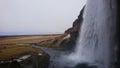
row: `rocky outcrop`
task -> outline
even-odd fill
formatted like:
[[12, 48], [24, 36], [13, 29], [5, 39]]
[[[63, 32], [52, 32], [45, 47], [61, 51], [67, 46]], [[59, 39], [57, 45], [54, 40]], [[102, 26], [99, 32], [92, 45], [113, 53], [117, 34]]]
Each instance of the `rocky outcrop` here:
[[73, 35], [71, 33], [75, 32], [79, 32], [79, 30], [83, 20], [83, 14], [85, 6], [84, 6], [80, 13], [80, 14], [77, 19], [73, 22], [73, 26], [65, 31], [65, 33]]
[[49, 63], [50, 56], [42, 50], [39, 48], [35, 48], [31, 46], [25, 45], [18, 45], [20, 46], [14, 45], [1, 45], [0, 50], [0, 68], [47, 68]]
[[39, 45], [47, 47], [56, 48], [60, 48], [62, 42], [68, 39], [69, 41], [70, 36], [71, 35], [69, 35], [65, 33], [66, 34], [61, 34], [61, 35], [55, 38], [46, 40], [38, 43], [37, 45]]
[[[83, 14], [85, 6], [84, 6], [80, 13], [80, 14], [77, 19], [73, 22], [73, 26], [65, 31], [65, 34], [68, 34], [66, 35], [70, 34], [70, 37], [68, 42], [66, 43], [67, 42], [64, 43], [63, 41], [62, 45], [64, 48], [73, 49], [74, 45], [75, 46], [77, 39], [79, 36], [80, 28], [82, 24], [83, 20]], [[68, 45], [69, 45], [69, 46], [68, 47]]]

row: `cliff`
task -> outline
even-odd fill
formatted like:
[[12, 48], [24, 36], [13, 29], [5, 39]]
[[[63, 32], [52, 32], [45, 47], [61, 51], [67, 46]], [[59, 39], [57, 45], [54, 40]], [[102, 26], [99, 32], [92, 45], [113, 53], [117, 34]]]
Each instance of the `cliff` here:
[[[65, 34], [70, 34], [70, 38], [69, 42], [68, 42], [64, 44], [65, 43], [61, 44], [66, 48], [73, 49], [74, 45], [75, 46], [77, 39], [79, 36], [80, 29], [83, 21], [83, 14], [85, 6], [84, 6], [79, 15], [77, 19], [73, 22], [73, 26], [65, 31]], [[70, 46], [67, 46], [68, 45]]]

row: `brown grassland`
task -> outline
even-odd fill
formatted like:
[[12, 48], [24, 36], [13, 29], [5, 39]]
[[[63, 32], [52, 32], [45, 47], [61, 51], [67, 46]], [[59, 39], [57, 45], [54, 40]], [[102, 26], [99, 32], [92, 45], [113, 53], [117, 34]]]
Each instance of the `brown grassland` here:
[[[55, 39], [57, 37], [61, 36], [61, 34], [57, 34], [53, 35], [39, 35], [25, 36], [16, 36], [2, 37], [0, 39], [0, 61], [3, 60], [10, 60], [15, 59], [23, 55], [27, 54], [31, 54], [34, 53], [32, 54], [39, 53], [46, 55], [44, 54], [46, 54], [43, 50], [35, 48], [34, 48], [31, 46], [28, 45], [32, 44], [36, 44], [43, 41], [51, 39]], [[20, 45], [21, 44], [23, 45]]]
[[7, 45], [14, 44], [31, 44], [38, 43], [45, 40], [52, 39], [53, 39], [60, 36], [62, 34], [55, 34], [51, 35], [38, 35], [24, 36], [13, 36], [2, 38], [0, 38], [0, 45], [6, 45], [9, 44]]

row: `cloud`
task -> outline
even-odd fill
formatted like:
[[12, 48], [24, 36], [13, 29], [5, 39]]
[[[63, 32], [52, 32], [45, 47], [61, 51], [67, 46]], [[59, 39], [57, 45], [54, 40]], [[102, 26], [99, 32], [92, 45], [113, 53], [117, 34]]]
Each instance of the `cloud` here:
[[0, 18], [0, 35], [6, 35], [6, 33], [11, 35], [18, 34], [33, 34], [50, 33], [63, 33], [67, 28], [71, 27], [73, 22], [77, 17], [78, 16], [81, 9], [83, 5], [86, 1], [86, 0], [54, 0], [9, 0], [0, 0]]

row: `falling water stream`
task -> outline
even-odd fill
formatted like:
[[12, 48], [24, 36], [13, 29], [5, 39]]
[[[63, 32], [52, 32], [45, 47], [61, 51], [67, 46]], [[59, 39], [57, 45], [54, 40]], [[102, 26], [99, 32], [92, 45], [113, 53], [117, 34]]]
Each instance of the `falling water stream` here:
[[[113, 50], [115, 45], [116, 45], [115, 41], [116, 27], [116, 4], [115, 0], [88, 0], [88, 1], [85, 8], [84, 15], [84, 19], [83, 23], [81, 27], [79, 39], [78, 38], [77, 44], [75, 50], [70, 54], [65, 53], [67, 52], [60, 52], [50, 50], [47, 52], [51, 52], [52, 51], [52, 53], [49, 53], [52, 58], [50, 63], [51, 63], [49, 68], [78, 68], [80, 67], [75, 67], [75, 65], [83, 63], [88, 63], [90, 65], [94, 65], [97, 67], [85, 67], [88, 68], [112, 68], [112, 65], [111, 65], [114, 59], [114, 50]], [[53, 62], [53, 67], [51, 66], [52, 64]], [[48, 50], [47, 48], [46, 52]], [[45, 49], [44, 47], [43, 49]]]
[[108, 68], [112, 67], [111, 64], [112, 60], [111, 59], [115, 58], [110, 56], [113, 56], [113, 49], [116, 44], [115, 42], [116, 26], [116, 5], [115, 0], [88, 0], [85, 10], [84, 17], [84, 21], [82, 25], [79, 39], [77, 43], [77, 45], [75, 51], [76, 52], [74, 52], [69, 56], [68, 57], [72, 60], [74, 61], [72, 62], [79, 63], [85, 62], [87, 63], [94, 64], [99, 68]]

